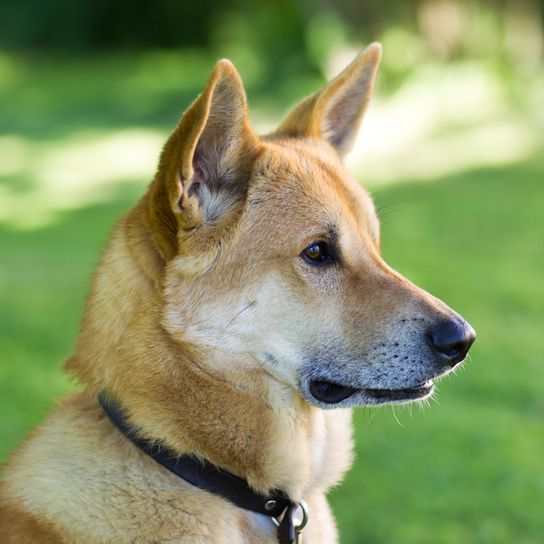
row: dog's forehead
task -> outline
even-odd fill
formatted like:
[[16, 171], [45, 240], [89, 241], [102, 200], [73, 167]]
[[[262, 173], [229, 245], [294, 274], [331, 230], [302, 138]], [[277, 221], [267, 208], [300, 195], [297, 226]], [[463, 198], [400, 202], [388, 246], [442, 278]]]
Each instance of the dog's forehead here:
[[375, 220], [374, 206], [370, 195], [346, 171], [336, 152], [327, 144], [319, 140], [310, 140], [291, 138], [267, 140], [254, 165], [252, 187], [250, 198], [257, 202], [265, 201], [281, 205], [283, 210], [287, 212], [288, 208], [295, 207], [298, 214], [306, 212], [315, 214], [317, 218], [328, 215], [330, 219], [345, 217], [347, 213], [359, 223]]

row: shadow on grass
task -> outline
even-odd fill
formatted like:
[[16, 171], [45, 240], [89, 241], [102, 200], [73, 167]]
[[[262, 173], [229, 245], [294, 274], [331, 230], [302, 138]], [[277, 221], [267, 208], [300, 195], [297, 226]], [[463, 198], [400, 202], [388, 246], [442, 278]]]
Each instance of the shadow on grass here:
[[85, 58], [24, 56], [6, 58], [4, 84], [0, 86], [0, 102], [3, 112], [0, 122], [0, 131], [4, 133], [14, 133], [37, 139], [61, 138], [77, 130], [124, 128], [135, 126], [158, 127], [171, 126], [202, 88], [213, 62], [202, 54], [184, 51], [183, 53], [144, 53], [140, 55], [90, 56]]
[[[20, 134], [31, 140], [46, 140], [63, 138], [79, 130], [133, 128], [172, 129], [183, 112], [202, 90], [217, 59], [211, 52], [186, 49], [177, 51], [162, 51], [108, 55], [64, 57], [0, 55], [0, 134]], [[260, 104], [262, 110], [282, 111], [285, 105], [316, 89], [322, 81], [312, 71], [302, 72], [288, 81], [266, 81], [266, 87], [255, 79], [255, 69], [242, 63], [237, 64], [245, 83], [250, 100]]]

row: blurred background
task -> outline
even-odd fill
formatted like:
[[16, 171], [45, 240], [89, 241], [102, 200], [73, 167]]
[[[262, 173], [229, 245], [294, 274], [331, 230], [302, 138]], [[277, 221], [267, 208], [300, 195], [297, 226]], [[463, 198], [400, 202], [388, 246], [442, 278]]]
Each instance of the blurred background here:
[[544, 140], [543, 0], [319, 0], [199, 0], [59, 2], [55, 0], [2, 0], [0, 12], [0, 461], [41, 421], [57, 399], [77, 387], [60, 371], [63, 360], [71, 353], [91, 272], [114, 220], [135, 202], [153, 175], [161, 144], [203, 84], [217, 58], [233, 59], [246, 83], [254, 125], [263, 132], [272, 129], [295, 100], [313, 91], [347, 64], [362, 46], [378, 39], [385, 47], [376, 95], [347, 164], [374, 196], [382, 221], [384, 255], [391, 265], [450, 304], [470, 321], [479, 334], [469, 362], [455, 377], [443, 380], [431, 406], [356, 411], [357, 461], [343, 484], [331, 494], [343, 544], [540, 543], [544, 541]]

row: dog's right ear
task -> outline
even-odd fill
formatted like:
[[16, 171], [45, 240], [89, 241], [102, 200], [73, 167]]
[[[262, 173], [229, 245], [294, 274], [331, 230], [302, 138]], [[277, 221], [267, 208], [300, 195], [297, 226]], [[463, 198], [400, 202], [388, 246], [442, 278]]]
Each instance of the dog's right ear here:
[[214, 68], [203, 92], [186, 111], [163, 149], [157, 175], [150, 189], [149, 216], [156, 245], [165, 261], [177, 254], [178, 232], [192, 230], [201, 226], [219, 223], [227, 215], [245, 198], [252, 159], [258, 140], [248, 124], [247, 101], [240, 76], [230, 61], [221, 59]]
[[336, 77], [328, 83], [319, 91], [303, 100], [287, 117], [277, 130], [276, 134], [294, 137], [321, 138], [328, 142], [341, 156], [346, 154], [351, 148], [361, 121], [369, 102], [373, 89], [381, 56], [382, 49], [380, 43], [372, 43], [365, 49]]

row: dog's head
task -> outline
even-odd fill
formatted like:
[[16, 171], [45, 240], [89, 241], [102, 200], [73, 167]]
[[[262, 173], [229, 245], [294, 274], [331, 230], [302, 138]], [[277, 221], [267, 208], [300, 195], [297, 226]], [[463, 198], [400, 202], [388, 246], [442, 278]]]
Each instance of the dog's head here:
[[322, 407], [370, 405], [419, 399], [432, 394], [433, 379], [450, 371], [465, 358], [476, 333], [457, 313], [392, 270], [381, 258], [379, 224], [371, 198], [345, 170], [341, 158], [349, 150], [371, 95], [381, 53], [379, 44], [367, 47], [344, 71], [320, 91], [301, 102], [274, 133], [259, 138], [249, 126], [244, 90], [239, 75], [229, 61], [218, 62], [203, 93], [188, 109], [164, 148], [158, 173], [149, 193], [148, 221], [156, 245], [165, 263], [162, 323], [168, 334], [177, 342], [190, 343], [199, 349], [220, 352], [226, 367], [259, 369], [287, 390], [299, 393], [307, 402]]

